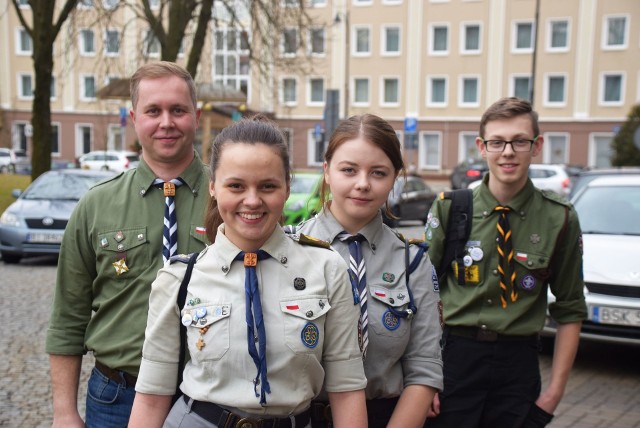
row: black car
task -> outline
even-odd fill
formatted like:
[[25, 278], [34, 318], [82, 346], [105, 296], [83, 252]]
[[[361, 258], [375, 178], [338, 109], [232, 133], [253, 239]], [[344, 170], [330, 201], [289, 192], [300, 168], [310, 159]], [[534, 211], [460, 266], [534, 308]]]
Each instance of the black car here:
[[418, 220], [425, 223], [430, 208], [437, 195], [419, 176], [407, 176], [406, 179], [402, 176], [397, 178], [393, 189], [390, 193], [387, 203], [391, 211], [397, 219], [389, 218], [383, 208], [383, 219], [384, 223], [391, 227], [397, 227], [400, 220]]
[[489, 169], [485, 160], [481, 159], [470, 159], [462, 162], [455, 167], [450, 177], [451, 185], [451, 189], [462, 189], [467, 188], [470, 183], [482, 179], [484, 175]]

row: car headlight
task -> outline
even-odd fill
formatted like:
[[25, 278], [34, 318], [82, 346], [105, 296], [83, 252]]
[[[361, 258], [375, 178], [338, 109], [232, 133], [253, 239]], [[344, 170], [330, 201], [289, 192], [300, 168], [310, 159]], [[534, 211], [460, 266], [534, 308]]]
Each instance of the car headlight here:
[[20, 220], [18, 216], [8, 211], [5, 211], [0, 217], [0, 224], [7, 226], [14, 227], [19, 227], [20, 225]]
[[305, 201], [301, 200], [294, 202], [288, 206], [288, 210], [293, 211], [297, 211], [303, 208], [304, 206]]

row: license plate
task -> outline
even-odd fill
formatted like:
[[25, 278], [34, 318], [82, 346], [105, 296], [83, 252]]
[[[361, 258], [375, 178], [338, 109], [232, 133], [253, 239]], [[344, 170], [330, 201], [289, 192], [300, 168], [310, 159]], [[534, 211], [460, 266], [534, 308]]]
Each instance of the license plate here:
[[63, 234], [43, 233], [31, 233], [27, 235], [27, 241], [31, 243], [53, 243], [58, 244], [62, 242]]
[[617, 308], [615, 307], [595, 306], [591, 308], [591, 314], [590, 319], [594, 322], [604, 324], [609, 324], [631, 326], [640, 326], [640, 309]]

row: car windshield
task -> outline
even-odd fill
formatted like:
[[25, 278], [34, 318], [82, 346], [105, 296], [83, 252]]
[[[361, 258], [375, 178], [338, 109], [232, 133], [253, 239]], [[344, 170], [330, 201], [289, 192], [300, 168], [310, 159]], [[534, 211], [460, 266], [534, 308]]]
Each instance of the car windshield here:
[[620, 186], [588, 187], [573, 204], [578, 214], [582, 230], [584, 234], [640, 235], [640, 191], [640, 187]]
[[294, 176], [291, 182], [291, 188], [290, 193], [312, 193], [315, 187], [319, 180], [319, 176]]
[[21, 198], [30, 200], [47, 199], [72, 200], [79, 200], [87, 191], [92, 185], [105, 178], [105, 176], [98, 175], [63, 174], [51, 173], [42, 176], [32, 183], [23, 194]]

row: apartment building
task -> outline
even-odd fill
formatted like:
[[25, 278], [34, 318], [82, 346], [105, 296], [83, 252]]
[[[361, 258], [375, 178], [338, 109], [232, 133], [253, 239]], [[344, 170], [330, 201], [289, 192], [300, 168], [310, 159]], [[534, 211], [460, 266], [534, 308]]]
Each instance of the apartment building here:
[[[328, 126], [327, 103], [338, 102], [340, 118], [369, 111], [388, 119], [397, 131], [404, 148], [405, 160], [426, 177], [446, 176], [459, 161], [478, 156], [474, 143], [482, 111], [503, 95], [530, 98], [539, 114], [546, 146], [536, 162], [577, 164], [600, 167], [609, 165], [610, 142], [635, 103], [640, 101], [640, 1], [630, 0], [305, 0], [314, 24], [302, 30], [295, 23], [274, 31], [272, 44], [256, 48], [267, 58], [287, 59], [289, 66], [275, 65], [264, 73], [248, 62], [248, 43], [255, 43], [247, 29], [226, 27], [223, 10], [213, 9], [218, 22], [212, 25], [197, 81], [234, 88], [246, 94], [246, 103], [204, 103], [201, 140], [209, 141], [218, 130], [244, 110], [272, 113], [289, 138], [294, 169], [320, 168], [326, 140], [320, 132]], [[57, 128], [54, 156], [71, 159], [91, 149], [127, 148], [136, 140], [130, 124], [122, 128], [119, 117], [128, 107], [127, 100], [101, 100], [94, 94], [112, 78], [129, 76], [138, 65], [159, 55], [143, 23], [118, 8], [110, 28], [90, 27], [78, 12], [56, 45], [73, 48], [75, 53], [56, 60], [56, 90], [52, 101], [53, 121]], [[28, 124], [30, 115], [29, 78], [33, 73], [28, 42], [12, 8], [0, 16], [0, 110], [0, 146], [29, 147]], [[83, 0], [81, 6], [90, 15], [91, 4], [101, 2], [104, 8], [118, 0]], [[300, 0], [277, 0], [282, 8], [299, 8]], [[290, 65], [299, 60], [311, 64], [304, 72]], [[0, 10], [5, 11], [10, 1], [0, 0]], [[237, 0], [239, 12], [245, 1]]]

